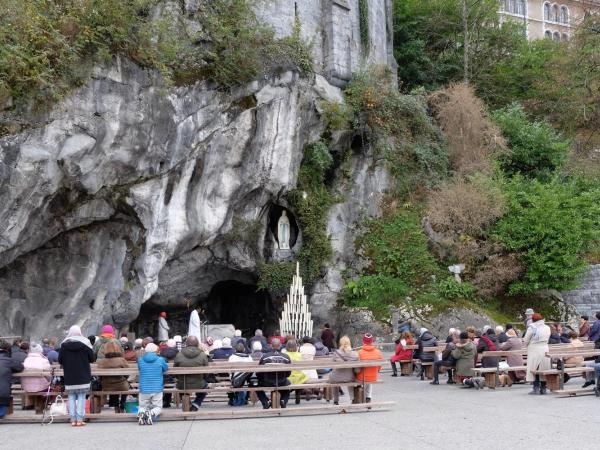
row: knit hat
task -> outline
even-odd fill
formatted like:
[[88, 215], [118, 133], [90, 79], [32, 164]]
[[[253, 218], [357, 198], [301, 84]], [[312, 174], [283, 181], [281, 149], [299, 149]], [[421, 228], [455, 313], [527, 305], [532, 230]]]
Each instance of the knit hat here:
[[178, 335], [175, 335], [173, 338], [173, 339], [175, 342], [176, 343], [181, 343], [182, 341], [182, 336]]
[[167, 342], [167, 347], [171, 348], [175, 348], [176, 347], [176, 343], [174, 339], [169, 339]]
[[101, 330], [101, 334], [113, 334], [114, 332], [114, 330], [112, 326], [108, 324], [107, 324], [103, 326]]
[[148, 343], [145, 348], [145, 352], [150, 353], [155, 353], [158, 351], [158, 347], [157, 345], [153, 343]]
[[362, 341], [363, 345], [371, 345], [373, 342], [373, 337], [371, 333], [367, 333], [363, 336]]
[[129, 342], [128, 338], [124, 336], [123, 336], [119, 339], [122, 344], [124, 344], [128, 342]]
[[231, 339], [227, 337], [224, 337], [222, 341], [222, 347], [225, 348], [231, 348]]

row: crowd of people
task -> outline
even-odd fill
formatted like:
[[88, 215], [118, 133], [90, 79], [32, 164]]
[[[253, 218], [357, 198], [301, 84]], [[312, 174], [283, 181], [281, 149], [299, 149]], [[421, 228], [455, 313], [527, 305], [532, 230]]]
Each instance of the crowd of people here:
[[[174, 376], [165, 373], [170, 366], [188, 368], [208, 366], [210, 361], [224, 360], [235, 363], [284, 364], [301, 361], [310, 361], [317, 357], [330, 355], [334, 361], [383, 360], [381, 352], [374, 346], [374, 337], [368, 333], [363, 336], [361, 348], [354, 350], [348, 336], [342, 336], [337, 346], [330, 326], [325, 324], [319, 339], [308, 336], [298, 338], [292, 335], [284, 336], [277, 330], [267, 338], [259, 328], [250, 339], [244, 338], [240, 330], [235, 330], [233, 336], [216, 339], [209, 337], [202, 341], [195, 335], [169, 337], [169, 329], [161, 328], [157, 343], [151, 336], [130, 341], [126, 334], [117, 337], [114, 327], [107, 323], [101, 329], [100, 335], [85, 337], [77, 325], [72, 326], [61, 343], [55, 338], [43, 339], [41, 344], [24, 342], [17, 338], [11, 347], [7, 341], [0, 342], [0, 418], [4, 417], [11, 397], [11, 383], [20, 381], [22, 389], [29, 393], [46, 392], [57, 380], [68, 396], [68, 408], [72, 427], [85, 426], [85, 401], [91, 390], [115, 392], [127, 392], [133, 383], [139, 384], [138, 405], [138, 423], [151, 426], [165, 408], [171, 408], [171, 393], [164, 393], [165, 384], [174, 384], [176, 388], [187, 392], [197, 390], [191, 404], [192, 411], [199, 410], [206, 395], [203, 391], [217, 378], [211, 374], [197, 373]], [[231, 385], [237, 389], [245, 386], [268, 387], [298, 385], [307, 385], [305, 392], [308, 400], [315, 393], [320, 400], [322, 390], [310, 388], [311, 384], [322, 382], [325, 374], [332, 383], [364, 381], [366, 401], [371, 402], [373, 384], [378, 378], [380, 366], [359, 369], [292, 369], [286, 371], [233, 373], [230, 378]], [[129, 368], [132, 363], [137, 364], [138, 374], [134, 376], [118, 375], [92, 377], [92, 363], [101, 369]], [[32, 376], [14, 377], [14, 373], [26, 369], [50, 371], [54, 364], [61, 365], [64, 375], [59, 379], [48, 376]], [[109, 406], [114, 408], [116, 413], [124, 412], [128, 394], [109, 395]], [[242, 406], [248, 403], [248, 392], [237, 391], [229, 395], [229, 406]], [[257, 396], [264, 410], [273, 407], [264, 391], [257, 390]], [[290, 390], [280, 390], [280, 408], [286, 408], [290, 395]], [[300, 402], [302, 390], [296, 390], [296, 403]], [[335, 392], [334, 404], [339, 402], [340, 389]]]
[[[478, 364], [484, 368], [499, 368], [501, 385], [525, 382], [532, 382], [533, 388], [531, 394], [546, 394], [547, 390], [546, 382], [535, 372], [551, 369], [551, 360], [545, 355], [549, 350], [548, 344], [569, 344], [574, 348], [583, 347], [583, 340], [595, 341], [595, 349], [600, 349], [600, 312], [596, 313], [596, 320], [591, 327], [588, 316], [581, 316], [578, 331], [557, 323], [546, 324], [543, 316], [532, 309], [526, 309], [524, 327], [525, 331], [522, 335], [511, 323], [493, 328], [488, 325], [479, 330], [472, 326], [467, 326], [464, 331], [450, 327], [441, 356], [425, 349], [440, 345], [438, 340], [427, 328], [421, 328], [416, 339], [409, 330], [404, 331], [396, 341], [395, 353], [390, 359], [393, 378], [398, 376], [397, 362], [415, 359], [424, 362], [433, 363], [433, 378], [432, 385], [439, 385], [439, 375], [443, 366], [447, 369], [448, 377], [447, 384], [455, 384], [457, 380], [466, 387], [483, 389], [483, 379], [473, 376], [473, 370]], [[582, 356], [573, 356], [565, 360], [565, 365], [594, 367], [596, 372], [587, 374], [583, 388], [596, 383], [596, 379], [600, 377], [600, 357], [586, 362]], [[500, 361], [498, 356], [483, 356], [483, 353], [492, 351], [516, 351], [507, 356], [505, 361]], [[518, 351], [525, 349], [527, 357], [526, 370], [508, 370], [512, 367], [524, 367], [524, 358]], [[424, 380], [424, 365], [420, 365], [418, 376]], [[565, 383], [570, 379], [569, 374], [564, 374]]]

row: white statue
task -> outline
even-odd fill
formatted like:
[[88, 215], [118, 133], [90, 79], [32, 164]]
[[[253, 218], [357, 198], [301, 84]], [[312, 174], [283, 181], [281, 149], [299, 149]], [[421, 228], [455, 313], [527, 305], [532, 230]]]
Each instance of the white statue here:
[[290, 250], [290, 222], [288, 218], [285, 210], [283, 210], [280, 218], [278, 222], [278, 234], [277, 236], [280, 250]]
[[456, 265], [449, 266], [448, 269], [450, 272], [454, 274], [455, 280], [459, 283], [463, 282], [462, 281], [460, 275], [465, 268], [465, 264], [454, 264]]

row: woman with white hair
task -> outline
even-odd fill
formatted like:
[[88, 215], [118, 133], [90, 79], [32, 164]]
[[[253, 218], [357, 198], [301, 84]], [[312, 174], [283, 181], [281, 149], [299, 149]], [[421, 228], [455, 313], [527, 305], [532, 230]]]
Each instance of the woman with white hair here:
[[[51, 365], [49, 361], [43, 354], [43, 349], [41, 345], [36, 343], [31, 343], [29, 352], [23, 363], [25, 370], [51, 370]], [[21, 383], [22, 389], [26, 392], [34, 393], [46, 391], [50, 384], [50, 377], [45, 377], [42, 376], [38, 377], [21, 377]]]

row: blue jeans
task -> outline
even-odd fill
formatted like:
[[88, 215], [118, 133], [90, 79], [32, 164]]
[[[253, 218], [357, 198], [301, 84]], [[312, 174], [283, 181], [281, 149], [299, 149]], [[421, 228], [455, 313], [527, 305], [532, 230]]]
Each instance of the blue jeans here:
[[0, 419], [4, 418], [4, 417], [8, 412], [8, 407], [6, 406], [0, 406]]
[[243, 406], [246, 404], [246, 400], [247, 392], [236, 392], [234, 395], [232, 406]]
[[72, 391], [68, 393], [69, 407], [69, 413], [72, 421], [83, 421], [85, 411], [86, 391], [82, 390]]

